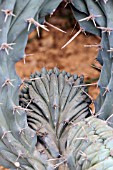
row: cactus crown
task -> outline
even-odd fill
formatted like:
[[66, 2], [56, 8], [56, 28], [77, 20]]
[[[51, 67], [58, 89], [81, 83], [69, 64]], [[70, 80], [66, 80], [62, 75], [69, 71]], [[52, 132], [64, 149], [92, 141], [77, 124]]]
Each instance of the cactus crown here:
[[[107, 125], [108, 123], [112, 126], [112, 119], [113, 106], [112, 102], [113, 90], [112, 56], [113, 50], [113, 9], [113, 0], [100, 0], [96, 1], [92, 0], [75, 0], [67, 1], [71, 7], [74, 15], [80, 25], [80, 30], [64, 47], [76, 37], [80, 32], [89, 32], [101, 37], [101, 44], [97, 45], [99, 51], [97, 59], [102, 66], [101, 74], [97, 85], [100, 87], [100, 94], [95, 103], [99, 117], [105, 121], [100, 120], [92, 116], [87, 119], [85, 118], [91, 115], [89, 107], [90, 99], [88, 98], [86, 90], [83, 84], [83, 77], [78, 77], [64, 71], [60, 72], [57, 68], [49, 71], [42, 69], [41, 73], [36, 73], [32, 75], [29, 81], [25, 82], [24, 87], [20, 94], [20, 106], [19, 103], [19, 89], [22, 83], [15, 71], [15, 63], [25, 56], [25, 48], [29, 33], [35, 29], [36, 29], [39, 35], [39, 27], [43, 28], [44, 30], [49, 31], [44, 25], [45, 17], [48, 14], [52, 13], [56, 7], [60, 4], [61, 0], [39, 0], [41, 1], [29, 0], [24, 1], [22, 0], [0, 0], [0, 81], [0, 131], [0, 164], [11, 169], [38, 170], [49, 169], [47, 170], [57, 169], [62, 163], [64, 169], [67, 162], [69, 169], [91, 170], [96, 169], [113, 169], [112, 152], [112, 128]], [[84, 121], [80, 122], [81, 118]], [[102, 151], [103, 154], [99, 153]]]

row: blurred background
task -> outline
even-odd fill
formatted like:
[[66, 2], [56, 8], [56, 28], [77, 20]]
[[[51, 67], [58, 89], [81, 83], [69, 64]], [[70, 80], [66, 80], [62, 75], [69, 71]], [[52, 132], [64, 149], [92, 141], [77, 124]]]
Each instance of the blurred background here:
[[[79, 30], [79, 26], [73, 16], [70, 8], [68, 4], [65, 8], [66, 3], [65, 5], [64, 1], [58, 8], [52, 16], [50, 17], [47, 16], [46, 20], [53, 25], [67, 32], [63, 33], [49, 26], [47, 26], [50, 31], [48, 32], [44, 30], [40, 29], [40, 36], [39, 38], [36, 31], [35, 31], [29, 35], [28, 43], [26, 47], [26, 54], [32, 54], [34, 55], [29, 55], [25, 57], [25, 60], [22, 60], [16, 64], [16, 69], [18, 74], [23, 80], [27, 78], [29, 78], [30, 74], [36, 71], [42, 69], [40, 68], [45, 67], [48, 69], [55, 67], [57, 67], [62, 70], [66, 70], [68, 72], [73, 73], [71, 74], [76, 73], [79, 75], [84, 75], [85, 81], [87, 83], [94, 83], [98, 81], [98, 79], [101, 67], [97, 61], [96, 60], [96, 56], [98, 52], [96, 48], [88, 48], [84, 47], [84, 45], [95, 44], [99, 44], [100, 41], [99, 38], [87, 33], [85, 35], [81, 33], [75, 40], [71, 42], [68, 46], [63, 49], [61, 49], [64, 44]], [[88, 89], [90, 96], [95, 100], [99, 92], [99, 89], [95, 86], [90, 86]], [[6, 169], [0, 166], [0, 170], [6, 170]]]

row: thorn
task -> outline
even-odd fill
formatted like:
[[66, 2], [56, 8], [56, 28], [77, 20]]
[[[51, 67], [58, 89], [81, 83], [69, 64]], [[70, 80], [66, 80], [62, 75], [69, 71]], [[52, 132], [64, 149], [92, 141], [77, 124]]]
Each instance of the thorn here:
[[83, 28], [80, 28], [80, 30], [67, 42], [61, 49], [65, 48], [65, 47], [73, 41], [81, 32], [85, 32]]
[[45, 30], [48, 31], [49, 31], [46, 27], [45, 25], [42, 25], [35, 21], [36, 28], [37, 26], [39, 28], [40, 27]]
[[11, 131], [7, 131], [5, 132], [4, 132], [1, 138], [2, 139], [9, 133], [11, 133]]
[[33, 56], [35, 54], [24, 54], [23, 61], [24, 59], [24, 64], [26, 64], [26, 61], [25, 60], [27, 56]]
[[102, 33], [106, 32], [110, 35], [113, 30], [113, 28], [101, 27], [97, 27], [97, 28], [102, 30]]
[[19, 111], [18, 110], [30, 111], [34, 111], [33, 110], [25, 108], [23, 108], [20, 106], [15, 106], [13, 109], [13, 115], [16, 111], [19, 115], [21, 115]]
[[113, 52], [113, 48], [110, 48], [111, 49], [106, 51], [110, 52]]
[[54, 164], [54, 169], [58, 168], [59, 166], [67, 162], [67, 159], [64, 159], [64, 160], [59, 163], [58, 162], [55, 166]]
[[63, 33], [67, 33], [66, 32], [59, 28], [45, 21], [45, 25], [46, 24], [59, 31]]
[[84, 47], [88, 48], [86, 47], [90, 48], [93, 47], [98, 49], [96, 50], [103, 50], [102, 46], [99, 44], [95, 44], [93, 45], [84, 45]]
[[13, 88], [14, 86], [14, 84], [13, 86], [12, 81], [15, 81], [15, 79], [9, 80], [11, 79], [7, 79], [3, 85], [1, 86], [4, 87], [6, 85], [10, 84]]
[[76, 140], [86, 140], [87, 142], [87, 138], [85, 137], [78, 137], [80, 138], [76, 138]]
[[9, 55], [9, 53], [8, 49], [14, 50], [13, 49], [11, 46], [17, 44], [15, 43], [6, 44], [8, 43], [2, 43], [0, 47], [0, 50], [5, 50], [6, 54]]
[[103, 0], [105, 4], [109, 1], [107, 0]]
[[84, 127], [82, 125], [82, 128], [85, 134], [85, 136], [84, 136], [88, 143], [88, 135]]
[[111, 92], [110, 91], [106, 86], [105, 91], [102, 96], [105, 96], [107, 92]]
[[17, 158], [15, 162], [17, 162], [21, 156], [22, 159], [24, 155], [23, 153], [22, 153], [20, 153]]
[[29, 103], [27, 104], [26, 108], [28, 108], [30, 104], [31, 104], [34, 99], [30, 99]]
[[26, 23], [27, 21], [29, 23], [28, 27], [28, 31], [30, 31], [30, 28], [33, 23], [34, 25], [34, 21], [36, 21], [32, 18], [28, 18], [30, 19], [27, 19]]
[[68, 7], [66, 6], [71, 2], [66, 2], [66, 3], [64, 7], [64, 8]]
[[70, 5], [70, 2], [66, 2], [65, 6], [63, 7], [66, 8], [69, 3]]
[[113, 117], [113, 114], [111, 114], [106, 120], [105, 122], [109, 123], [109, 124], [112, 124], [112, 122], [110, 123], [109, 120], [109, 119]]
[[12, 10], [7, 10], [9, 9], [6, 10], [2, 9], [1, 11], [5, 13], [5, 17], [4, 22], [6, 22], [9, 16], [17, 17], [16, 16], [15, 14], [13, 14]]
[[76, 123], [71, 121], [69, 123], [74, 127], [78, 126], [79, 124], [80, 123]]
[[33, 81], [34, 80], [45, 79], [45, 77], [41, 77], [37, 78], [32, 78], [27, 80], [29, 80]]
[[38, 36], [39, 37], [40, 37], [39, 26], [36, 27], [36, 28]]
[[80, 150], [79, 153], [80, 155], [86, 159], [87, 159], [87, 156], [85, 152], [84, 154], [84, 152]]
[[91, 86], [95, 86], [99, 84], [97, 83], [93, 83], [91, 84], [83, 84], [74, 86], [72, 86], [77, 88], [80, 87], [84, 87]]
[[74, 31], [77, 25], [77, 20], [72, 30], [70, 35], [72, 35], [72, 34]]
[[74, 5], [72, 1], [70, 0], [62, 0], [66, 3], [64, 7], [65, 8], [66, 8], [68, 4], [72, 3]]
[[15, 167], [20, 168], [20, 163], [18, 162], [14, 162]]
[[18, 106], [15, 106], [13, 109], [13, 115], [14, 115], [16, 111], [19, 115], [21, 115], [19, 111], [17, 110], [18, 108]]
[[96, 25], [95, 18], [101, 17], [103, 15], [97, 15], [91, 14], [87, 17], [79, 20], [79, 22], [83, 21], [87, 21], [92, 20], [96, 28]]
[[92, 103], [94, 103], [94, 101], [92, 97], [85, 91], [82, 89], [80, 90], [84, 93], [91, 99]]
[[33, 23], [36, 27], [36, 31], [37, 29], [38, 36], [40, 36], [39, 33], [39, 27], [47, 31], [50, 31], [44, 26], [46, 25], [42, 25], [36, 21], [32, 18], [28, 18], [30, 19], [27, 19], [26, 23], [27, 21], [29, 23], [28, 27], [28, 31], [30, 31], [30, 28]]
[[19, 133], [20, 134], [24, 134], [25, 132], [24, 131], [28, 128], [26, 127], [27, 128], [22, 128]]
[[50, 17], [53, 15], [56, 10], [55, 8], [50, 15]]
[[[103, 0], [105, 4], [109, 1], [107, 0]], [[95, 0], [95, 2], [98, 2], [98, 0]]]

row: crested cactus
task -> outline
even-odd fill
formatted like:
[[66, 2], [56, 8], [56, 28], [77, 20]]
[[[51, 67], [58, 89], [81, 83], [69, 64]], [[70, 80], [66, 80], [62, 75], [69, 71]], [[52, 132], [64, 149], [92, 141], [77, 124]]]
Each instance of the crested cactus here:
[[24, 108], [26, 108], [32, 111], [27, 111], [27, 120], [30, 127], [37, 132], [37, 136], [38, 138], [44, 146], [48, 149], [49, 153], [51, 153], [52, 157], [58, 157], [63, 154], [62, 153], [65, 147], [65, 145], [64, 144], [67, 138], [67, 134], [70, 128], [71, 122], [75, 123], [91, 115], [89, 107], [89, 105], [91, 101], [87, 95], [86, 88], [83, 84], [83, 76], [78, 77], [76, 74], [72, 75], [71, 74], [64, 71], [60, 72], [57, 68], [47, 71], [44, 67], [41, 71], [31, 75], [29, 80], [25, 82], [25, 86], [22, 90], [20, 94], [20, 105]]
[[22, 89], [20, 93], [20, 105], [24, 108], [28, 109], [27, 112], [27, 119], [29, 127], [35, 131], [36, 131], [38, 140], [37, 147], [38, 150], [42, 149], [41, 150], [48, 155], [48, 161], [52, 162], [54, 169], [67, 169], [72, 170], [76, 169], [83, 170], [108, 170], [113, 168], [113, 155], [112, 151], [113, 147], [113, 138], [112, 140], [113, 129], [110, 127], [108, 125], [109, 120], [104, 121], [97, 118], [96, 119], [97, 115], [93, 116], [92, 117], [88, 106], [91, 101], [87, 95], [86, 88], [83, 82], [83, 76], [77, 77], [77, 75], [72, 75], [64, 71], [60, 72], [57, 68], [47, 71], [44, 67], [41, 71], [31, 75], [29, 80], [25, 80], [25, 85]]
[[25, 48], [29, 33], [35, 29], [36, 29], [39, 36], [39, 27], [49, 32], [48, 28], [44, 26], [45, 16], [53, 12], [62, 0], [39, 0], [41, 1], [29, 0], [24, 1], [22, 0], [0, 0], [0, 82], [0, 119], [0, 164], [10, 169], [37, 170], [49, 170], [58, 169], [62, 164], [62, 168], [72, 170], [76, 169], [83, 170], [109, 170], [113, 169], [112, 137], [113, 131], [107, 124], [112, 126], [113, 98], [113, 85], [112, 60], [113, 46], [112, 42], [113, 34], [113, 14], [112, 10], [113, 4], [113, 0], [100, 0], [96, 1], [92, 0], [73, 0], [67, 1], [71, 6], [74, 15], [80, 25], [80, 30], [64, 47], [76, 37], [80, 32], [89, 32], [101, 37], [101, 44], [97, 45], [99, 52], [97, 59], [102, 66], [100, 78], [97, 85], [100, 87], [100, 94], [96, 102], [95, 102], [97, 114], [101, 119], [105, 119], [104, 121], [91, 116], [89, 105], [91, 101], [88, 96], [84, 85], [82, 76], [72, 75], [64, 71], [60, 72], [57, 68], [49, 71], [43, 68], [41, 72], [37, 72], [31, 75], [30, 80], [23, 82], [24, 86], [20, 93], [20, 102], [19, 99], [19, 89], [22, 84], [22, 82], [15, 72], [15, 63], [17, 62], [25, 56]]

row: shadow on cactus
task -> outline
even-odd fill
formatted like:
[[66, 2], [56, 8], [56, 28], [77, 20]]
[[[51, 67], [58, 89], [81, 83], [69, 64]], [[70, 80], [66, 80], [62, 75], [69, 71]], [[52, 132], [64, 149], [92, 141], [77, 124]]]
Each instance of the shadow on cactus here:
[[[25, 57], [25, 48], [29, 33], [35, 29], [36, 29], [39, 36], [39, 27], [49, 32], [48, 28], [43, 25], [46, 15], [54, 12], [54, 9], [60, 4], [61, 0], [42, 0], [38, 1], [30, 0], [22, 1], [24, 0], [0, 0], [0, 82], [0, 119], [0, 164], [13, 170], [21, 169], [24, 170], [46, 170], [60, 169], [60, 168], [73, 170], [77, 169], [82, 170], [113, 170], [112, 151], [113, 140], [112, 139], [113, 129], [106, 124], [112, 125], [112, 118], [113, 104], [112, 100], [113, 96], [112, 91], [113, 87], [112, 72], [113, 32], [113, 14], [112, 10], [113, 4], [112, 0], [107, 1], [103, 0], [94, 1], [84, 0], [83, 1], [73, 0], [69, 1], [74, 15], [80, 24], [80, 30], [63, 48], [68, 44], [81, 32], [90, 32], [101, 37], [101, 44], [97, 46], [99, 50], [98, 61], [101, 63], [102, 67], [100, 78], [98, 84], [100, 88], [100, 95], [96, 103], [96, 109], [98, 113], [94, 116], [89, 116], [91, 115], [89, 107], [90, 101], [83, 83], [83, 77], [78, 77], [64, 71], [60, 72], [57, 68], [49, 71], [43, 69], [40, 73], [36, 73], [31, 76], [30, 80], [25, 82], [25, 86], [21, 92], [20, 97], [20, 106], [19, 103], [19, 90], [22, 82], [15, 72], [15, 63]], [[103, 120], [96, 118], [98, 116]]]

